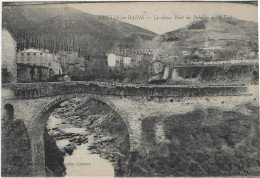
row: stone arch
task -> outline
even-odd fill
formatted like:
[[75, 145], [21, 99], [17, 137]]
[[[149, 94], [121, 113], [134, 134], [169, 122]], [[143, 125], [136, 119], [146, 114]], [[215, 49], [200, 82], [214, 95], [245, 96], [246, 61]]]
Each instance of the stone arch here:
[[83, 106], [88, 100], [93, 99], [100, 101], [104, 103], [110, 107], [113, 110], [122, 118], [128, 129], [129, 133], [131, 133], [132, 132], [128, 126], [129, 126], [129, 124], [127, 118], [123, 112], [121, 112], [119, 108], [118, 108], [111, 102], [106, 98], [100, 95], [92, 94], [86, 94], [82, 93], [84, 94], [78, 94], [62, 95], [57, 97], [42, 108], [39, 112], [34, 115], [33, 116], [32, 121], [29, 127], [29, 134], [33, 132], [35, 129], [37, 123], [41, 118], [44, 114], [50, 110], [55, 109], [57, 105], [69, 99], [80, 97], [87, 97], [84, 103], [82, 103], [79, 107]]
[[[129, 136], [133, 133], [129, 125], [127, 118], [123, 112], [122, 112], [108, 99], [100, 95], [91, 94], [87, 93], [77, 93], [79, 94], [62, 95], [57, 97], [50, 102], [45, 106], [37, 113], [33, 116], [32, 117], [32, 121], [30, 125], [28, 130], [31, 142], [33, 169], [32, 167], [33, 172], [33, 176], [45, 176], [45, 161], [44, 142], [43, 138], [44, 128], [48, 119], [50, 115], [57, 106], [61, 103], [69, 99], [80, 97], [86, 97], [86, 100], [79, 107], [86, 103], [87, 102], [91, 99], [97, 100], [102, 102], [108, 106], [118, 114], [125, 124], [127, 128]], [[129, 139], [130, 143], [130, 150], [131, 148], [131, 142]]]

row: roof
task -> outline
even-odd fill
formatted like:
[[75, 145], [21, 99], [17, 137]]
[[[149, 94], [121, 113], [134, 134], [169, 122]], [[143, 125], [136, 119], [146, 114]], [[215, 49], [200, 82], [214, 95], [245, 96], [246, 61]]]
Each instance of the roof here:
[[45, 52], [40, 50], [39, 50], [31, 48], [29, 49], [27, 49], [20, 52], [34, 53], [40, 53]]

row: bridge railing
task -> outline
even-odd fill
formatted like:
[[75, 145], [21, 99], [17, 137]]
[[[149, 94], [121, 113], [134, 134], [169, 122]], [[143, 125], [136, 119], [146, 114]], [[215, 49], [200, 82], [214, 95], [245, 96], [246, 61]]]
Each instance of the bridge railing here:
[[129, 96], [154, 97], [190, 97], [213, 96], [224, 96], [237, 95], [241, 94], [246, 93], [247, 87], [243, 85], [235, 85], [230, 86], [226, 85], [206, 85], [202, 86], [192, 85], [162, 85], [140, 84], [122, 84], [116, 83], [94, 82], [84, 82], [61, 82], [39, 83], [26, 83], [8, 84], [2, 85], [3, 88], [7, 88], [13, 90], [16, 98], [22, 98], [26, 99], [30, 98], [47, 97], [69, 94], [80, 93], [89, 93], [103, 95]]

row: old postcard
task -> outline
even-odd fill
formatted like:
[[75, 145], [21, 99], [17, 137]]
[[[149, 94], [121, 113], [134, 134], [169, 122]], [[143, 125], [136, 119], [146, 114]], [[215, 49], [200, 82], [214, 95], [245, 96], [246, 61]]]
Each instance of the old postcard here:
[[2, 10], [1, 97], [1, 176], [6, 177], [73, 177], [77, 176], [100, 177], [177, 177], [260, 176], [259, 93], [258, 12], [257, 1], [246, 2], [72, 2], [26, 2], [2, 2]]

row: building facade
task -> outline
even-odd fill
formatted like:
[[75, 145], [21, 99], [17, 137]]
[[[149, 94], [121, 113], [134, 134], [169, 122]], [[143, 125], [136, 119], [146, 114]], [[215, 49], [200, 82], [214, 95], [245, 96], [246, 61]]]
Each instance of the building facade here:
[[131, 57], [123, 57], [123, 65], [125, 66], [129, 66], [131, 63]]
[[62, 73], [61, 65], [60, 64], [55, 55], [48, 52], [50, 51], [46, 50], [42, 50], [44, 49], [38, 50], [40, 49], [35, 49], [29, 48], [31, 49], [26, 49], [22, 51], [19, 51], [17, 55], [17, 63], [22, 64], [26, 64], [34, 66], [42, 66], [47, 67], [53, 70], [56, 76], [57, 75], [61, 75]]
[[124, 56], [115, 54], [113, 53], [111, 53], [107, 55], [107, 63], [109, 67], [123, 66], [127, 66], [131, 65], [132, 61], [132, 58], [128, 56]]
[[78, 52], [61, 51], [60, 51], [56, 53], [56, 55], [58, 58], [61, 64], [61, 65], [69, 63], [74, 63], [75, 61], [78, 57]]
[[115, 67], [117, 64], [117, 56], [115, 54], [111, 53], [109, 54], [108, 54], [107, 58], [108, 66], [111, 67]]
[[64, 51], [60, 51], [56, 53], [57, 58], [61, 65], [62, 70], [64, 74], [67, 74], [69, 70], [69, 68], [73, 66], [74, 67], [81, 68], [79, 69], [85, 70], [85, 59], [82, 57], [78, 57], [78, 52]]
[[48, 81], [52, 76], [53, 78], [54, 72], [50, 68], [43, 66], [34, 66], [27, 64], [18, 63], [17, 66], [17, 72], [18, 76], [17, 81], [20, 83], [37, 82], [41, 82]]
[[16, 57], [17, 43], [15, 38], [13, 36], [7, 29], [3, 28], [2, 31], [2, 68], [9, 75], [3, 76], [3, 81], [7, 82], [8, 83], [13, 83], [17, 82], [17, 74]]

